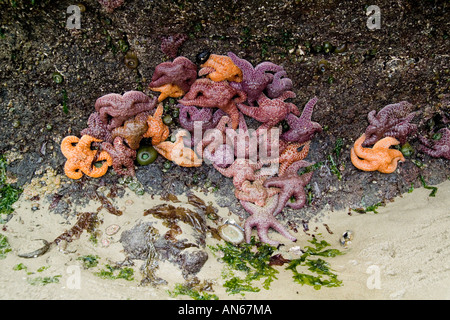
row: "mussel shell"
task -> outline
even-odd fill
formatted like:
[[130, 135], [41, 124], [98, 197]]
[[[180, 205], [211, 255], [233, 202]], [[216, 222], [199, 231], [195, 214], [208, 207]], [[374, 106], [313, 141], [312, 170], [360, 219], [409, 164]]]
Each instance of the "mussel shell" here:
[[196, 55], [196, 63], [199, 64], [204, 64], [209, 58], [210, 54], [211, 54], [209, 50], [205, 49], [206, 50], [203, 50]]

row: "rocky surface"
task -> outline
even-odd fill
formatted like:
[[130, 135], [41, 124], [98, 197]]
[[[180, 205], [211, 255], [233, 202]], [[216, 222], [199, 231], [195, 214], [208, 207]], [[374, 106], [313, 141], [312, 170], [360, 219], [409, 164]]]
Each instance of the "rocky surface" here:
[[[377, 1], [381, 11], [381, 29], [371, 31], [367, 28], [364, 1], [245, 1], [184, 1], [180, 0], [162, 1], [127, 0], [112, 13], [106, 13], [96, 0], [82, 1], [81, 30], [66, 29], [67, 9], [71, 1], [37, 1], [31, 6], [28, 1], [1, 1], [0, 5], [0, 122], [3, 137], [0, 141], [0, 152], [10, 160], [9, 172], [20, 186], [42, 173], [42, 168], [51, 167], [62, 173], [65, 159], [58, 148], [62, 138], [70, 134], [78, 135], [87, 125], [87, 119], [93, 111], [96, 99], [108, 93], [123, 93], [130, 90], [141, 90], [150, 95], [158, 95], [147, 88], [156, 65], [169, 58], [160, 51], [161, 37], [184, 32], [190, 37], [179, 49], [179, 53], [194, 62], [197, 53], [206, 48], [214, 53], [223, 54], [232, 51], [256, 65], [265, 60], [282, 65], [293, 82], [296, 96], [292, 101], [300, 108], [315, 95], [319, 98], [312, 117], [326, 129], [313, 139], [307, 161], [324, 162], [314, 173], [310, 186], [310, 204], [299, 210], [284, 209], [284, 218], [295, 221], [308, 220], [324, 208], [334, 209], [369, 206], [407, 191], [411, 186], [420, 187], [420, 174], [430, 186], [450, 177], [449, 160], [431, 158], [416, 151], [394, 174], [358, 171], [350, 162], [349, 150], [368, 125], [367, 113], [395, 102], [406, 100], [413, 104], [417, 115], [413, 121], [418, 124], [418, 134], [425, 135], [435, 126], [440, 126], [438, 112], [450, 112], [441, 98], [449, 89], [449, 4], [444, 1]], [[165, 160], [160, 157], [152, 165], [137, 168], [137, 178], [147, 192], [154, 194], [165, 192], [179, 194], [196, 187], [215, 192], [219, 204], [244, 217], [246, 213], [235, 198], [231, 180], [222, 176], [210, 165], [194, 168], [173, 167], [164, 170]], [[90, 188], [117, 183], [119, 177], [108, 172], [104, 178], [62, 183], [61, 194], [84, 195]], [[126, 51], [134, 51], [139, 59], [139, 66], [132, 70], [124, 64]], [[165, 113], [174, 114], [176, 102], [172, 99], [165, 102]], [[343, 53], [326, 52], [324, 42], [329, 42]], [[417, 151], [418, 139], [412, 137], [409, 141]], [[55, 72], [63, 77], [63, 82], [55, 81]], [[420, 161], [424, 166], [420, 168], [410, 160]], [[180, 126], [176, 118], [170, 130]], [[248, 121], [250, 127], [255, 127], [256, 122]], [[62, 199], [58, 206], [65, 207]], [[342, 148], [335, 148], [341, 142]]]

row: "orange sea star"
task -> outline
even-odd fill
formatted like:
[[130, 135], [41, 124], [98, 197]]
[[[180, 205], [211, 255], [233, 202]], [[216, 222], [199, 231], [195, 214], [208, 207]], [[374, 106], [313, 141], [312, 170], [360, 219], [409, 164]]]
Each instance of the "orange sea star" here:
[[[280, 156], [278, 160], [279, 164], [279, 176], [283, 176], [287, 168], [292, 164], [297, 161], [305, 159], [308, 154], [310, 145], [310, 141], [303, 143], [292, 143], [287, 146], [283, 151]], [[303, 146], [302, 150], [298, 152], [298, 149]]]
[[164, 100], [168, 97], [177, 98], [182, 97], [185, 93], [180, 87], [174, 84], [170, 83], [166, 84], [165, 84], [158, 87], [148, 87], [153, 91], [161, 92], [161, 93], [158, 98], [158, 102], [160, 102]]
[[159, 104], [153, 116], [149, 116], [147, 119], [148, 128], [147, 132], [142, 136], [145, 138], [152, 138], [152, 145], [156, 145], [159, 144], [167, 139], [169, 135], [169, 130], [168, 126], [164, 124], [162, 120], [163, 108], [162, 104]]
[[165, 141], [157, 145], [154, 145], [155, 150], [159, 153], [164, 157], [180, 166], [187, 167], [196, 167], [201, 166], [202, 160], [197, 156], [193, 150], [189, 148], [184, 146], [183, 137], [189, 134], [186, 130], [180, 130], [176, 135], [176, 142]]
[[217, 82], [223, 81], [225, 80], [237, 82], [241, 82], [243, 77], [242, 71], [235, 65], [230, 57], [221, 55], [211, 54], [208, 59], [205, 63], [201, 65], [202, 69], [201, 68], [199, 72], [199, 76], [207, 75], [207, 78]]
[[280, 192], [280, 188], [267, 188], [263, 186], [264, 181], [268, 178], [265, 177], [260, 177], [253, 182], [247, 180], [241, 185], [241, 190], [237, 189], [235, 191], [235, 195], [237, 199], [254, 203], [259, 206], [264, 206], [266, 203], [266, 199], [271, 197], [276, 194]]
[[382, 173], [390, 173], [394, 172], [399, 161], [406, 161], [403, 155], [399, 150], [389, 149], [390, 146], [399, 144], [400, 142], [396, 139], [392, 137], [386, 137], [380, 140], [371, 148], [366, 148], [362, 147], [362, 144], [365, 140], [366, 137], [364, 133], [361, 137], [356, 140], [354, 146], [351, 150], [351, 160], [354, 166], [363, 171], [378, 171]]
[[[113, 164], [111, 156], [105, 151], [92, 150], [90, 145], [94, 142], [100, 142], [103, 141], [88, 135], [83, 135], [81, 139], [75, 136], [68, 136], [63, 139], [61, 143], [61, 151], [67, 159], [64, 168], [65, 174], [72, 179], [79, 179], [82, 177], [83, 173], [91, 177], [95, 177], [95, 178], [103, 176], [107, 171], [109, 166]], [[101, 167], [95, 167], [94, 162], [105, 161]]]

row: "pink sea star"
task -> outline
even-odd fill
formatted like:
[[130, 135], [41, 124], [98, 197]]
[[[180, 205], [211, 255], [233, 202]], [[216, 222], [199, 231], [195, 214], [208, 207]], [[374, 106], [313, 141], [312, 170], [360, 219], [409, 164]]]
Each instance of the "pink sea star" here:
[[239, 122], [239, 113], [235, 103], [240, 103], [245, 101], [247, 97], [245, 93], [230, 86], [227, 81], [216, 82], [206, 78], [202, 79], [197, 79], [193, 84], [190, 89], [179, 102], [185, 105], [213, 108], [216, 107], [224, 111], [230, 118], [232, 122], [232, 128], [236, 129]]
[[258, 130], [264, 129], [268, 129], [274, 126], [284, 119], [288, 114], [292, 112], [296, 115], [300, 115], [298, 108], [292, 103], [284, 102], [285, 99], [292, 98], [296, 96], [294, 92], [290, 91], [285, 91], [280, 97], [273, 99], [269, 99], [263, 92], [257, 100], [259, 107], [253, 107], [249, 106], [239, 103], [237, 105], [240, 111], [246, 115], [251, 117], [258, 121], [264, 123]]
[[176, 58], [171, 62], [164, 62], [157, 65], [154, 71], [149, 87], [154, 88], [160, 87], [169, 84], [173, 84], [177, 86], [185, 92], [189, 91], [191, 86], [197, 78], [197, 66], [191, 61], [185, 57], [180, 56]]
[[259, 97], [263, 91], [267, 86], [272, 78], [265, 73], [269, 71], [276, 72], [283, 70], [283, 68], [271, 62], [263, 62], [259, 64], [254, 68], [251, 63], [244, 59], [239, 58], [233, 53], [229, 51], [228, 55], [232, 60], [234, 64], [242, 70], [243, 77], [241, 82], [232, 82], [231, 85], [236, 88], [244, 91], [247, 95], [249, 104], [252, 105]]
[[106, 142], [102, 142], [101, 145], [102, 150], [105, 150], [112, 157], [113, 167], [117, 174], [121, 175], [134, 176], [135, 174], [134, 160], [136, 159], [136, 151], [126, 146], [124, 142], [123, 138], [118, 136], [114, 139], [113, 144]]
[[288, 142], [295, 142], [302, 143], [311, 140], [312, 136], [317, 132], [321, 132], [322, 128], [319, 123], [311, 121], [312, 114], [314, 106], [317, 102], [318, 99], [315, 97], [306, 104], [300, 117], [296, 117], [296, 116], [292, 114], [288, 114], [286, 117], [290, 129], [281, 135], [282, 139]]
[[280, 188], [267, 188], [262, 185], [267, 178], [268, 177], [260, 177], [253, 182], [247, 180], [241, 185], [241, 190], [237, 189], [235, 191], [235, 195], [237, 199], [254, 203], [259, 206], [264, 206], [266, 203], [266, 199], [271, 197], [276, 194], [280, 192]]
[[146, 111], [150, 111], [157, 105], [157, 98], [152, 99], [140, 91], [129, 91], [122, 95], [114, 93], [108, 94], [101, 97], [96, 100], [95, 107], [96, 110], [99, 114], [100, 119], [106, 126], [107, 130], [112, 130], [122, 125], [128, 119], [138, 114]]
[[260, 241], [273, 246], [278, 246], [279, 242], [273, 240], [268, 237], [268, 230], [272, 228], [291, 241], [295, 242], [297, 239], [289, 233], [281, 223], [275, 219], [274, 210], [277, 208], [279, 195], [277, 194], [267, 199], [265, 206], [258, 206], [250, 202], [240, 200], [244, 209], [252, 216], [248, 217], [244, 225], [246, 242], [249, 243], [251, 238], [252, 227], [256, 227]]
[[419, 150], [433, 157], [442, 157], [450, 160], [450, 128], [443, 128], [438, 131], [438, 134], [441, 134], [441, 138], [432, 142], [424, 137], [419, 136], [419, 139], [422, 144], [419, 146]]
[[[267, 187], [273, 187], [282, 188], [279, 196], [278, 205], [272, 214], [276, 215], [281, 212], [286, 205], [294, 209], [300, 209], [306, 204], [306, 194], [304, 188], [311, 180], [313, 172], [309, 172], [299, 176], [297, 172], [301, 168], [311, 165], [309, 162], [302, 160], [292, 163], [285, 171], [284, 174], [278, 177], [272, 177], [265, 181], [264, 186]], [[289, 202], [289, 200], [293, 195], [295, 198], [295, 202]]]
[[106, 124], [101, 121], [100, 116], [98, 112], [93, 112], [89, 117], [87, 123], [88, 123], [88, 127], [84, 129], [80, 132], [81, 136], [85, 135], [89, 135], [97, 139], [99, 139], [103, 141], [112, 143], [113, 139], [111, 133], [107, 128]]
[[415, 112], [410, 112], [413, 106], [408, 101], [402, 101], [398, 103], [387, 105], [377, 113], [373, 109], [368, 115], [368, 119], [370, 124], [366, 129], [365, 133], [366, 139], [362, 145], [366, 147], [375, 143], [379, 140], [385, 137], [393, 137], [400, 141], [401, 144], [404, 144], [408, 135], [412, 134], [417, 130], [417, 126], [409, 122], [415, 117]]
[[234, 185], [237, 189], [241, 189], [242, 184], [247, 180], [253, 181], [259, 178], [261, 176], [257, 173], [255, 173], [256, 170], [261, 169], [262, 165], [260, 162], [254, 163], [247, 159], [242, 159], [238, 158], [227, 168], [221, 168], [214, 164], [213, 165], [221, 174], [225, 176], [231, 178], [232, 176]]

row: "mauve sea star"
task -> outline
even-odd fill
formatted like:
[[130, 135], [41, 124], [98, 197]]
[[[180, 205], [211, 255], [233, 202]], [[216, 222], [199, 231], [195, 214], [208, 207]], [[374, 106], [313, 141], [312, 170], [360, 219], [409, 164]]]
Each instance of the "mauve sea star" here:
[[273, 76], [271, 73], [267, 73], [267, 75], [271, 80], [271, 82], [267, 85], [266, 89], [267, 95], [270, 98], [276, 98], [282, 95], [284, 93], [283, 92], [292, 90], [293, 86], [292, 80], [291, 79], [286, 77], [287, 76], [287, 72], [283, 70], [276, 72]]
[[380, 140], [371, 148], [363, 148], [361, 143], [366, 139], [364, 134], [356, 140], [354, 146], [351, 150], [351, 160], [354, 166], [363, 171], [378, 171], [382, 173], [393, 173], [397, 167], [397, 163], [400, 161], [406, 161], [403, 155], [400, 151], [393, 149], [389, 149], [390, 146], [399, 144], [398, 140], [392, 137], [386, 137]]
[[260, 162], [254, 163], [247, 159], [243, 159], [237, 158], [229, 167], [225, 168], [218, 167], [217, 165], [213, 164], [214, 167], [223, 175], [230, 178], [232, 177], [234, 186], [238, 189], [241, 189], [242, 184], [247, 180], [253, 181], [259, 178], [261, 176], [257, 173], [255, 173], [256, 170], [261, 169], [262, 165]]
[[210, 129], [216, 127], [220, 120], [226, 114], [221, 110], [216, 110], [213, 114], [213, 110], [209, 108], [198, 108], [194, 106], [186, 106], [182, 104], [178, 104], [179, 112], [179, 120], [181, 127], [189, 131], [191, 134], [190, 146], [194, 146], [200, 141], [195, 136], [195, 132], [203, 134], [205, 130]]
[[[294, 209], [300, 209], [306, 204], [306, 194], [304, 188], [311, 180], [313, 172], [304, 173], [300, 177], [297, 173], [299, 169], [311, 165], [309, 162], [302, 160], [299, 161], [295, 162], [287, 168], [283, 174], [277, 177], [271, 177], [264, 182], [264, 187], [272, 187], [281, 188], [278, 201], [278, 205], [272, 214], [276, 215], [281, 212], [286, 205]], [[293, 195], [295, 199], [295, 202], [290, 202], [289, 200]]]
[[241, 203], [244, 208], [251, 216], [247, 218], [244, 225], [246, 242], [249, 243], [251, 238], [252, 227], [256, 227], [260, 241], [276, 247], [279, 245], [279, 242], [273, 240], [268, 237], [268, 231], [271, 227], [288, 239], [295, 242], [297, 239], [289, 233], [281, 223], [275, 219], [273, 212], [277, 208], [279, 195], [277, 194], [267, 199], [265, 206], [258, 206], [250, 202], [245, 201], [241, 201]]
[[272, 79], [266, 74], [267, 71], [276, 72], [283, 70], [283, 68], [271, 62], [263, 62], [259, 64], [254, 68], [251, 63], [244, 59], [239, 58], [233, 53], [229, 51], [228, 55], [232, 60], [237, 67], [242, 70], [242, 82], [231, 83], [232, 86], [247, 93], [248, 102], [251, 106], [257, 100], [263, 91], [267, 86]]
[[112, 143], [113, 139], [111, 133], [107, 128], [106, 124], [101, 121], [100, 116], [98, 112], [93, 112], [89, 117], [87, 123], [88, 123], [88, 127], [84, 129], [79, 133], [82, 135], [88, 135], [106, 142], [108, 142]]
[[161, 41], [161, 51], [168, 56], [173, 59], [177, 57], [177, 53], [180, 46], [189, 38], [187, 34], [177, 33], [179, 34], [170, 35], [166, 37], [163, 37]]
[[419, 140], [423, 144], [419, 145], [419, 150], [427, 154], [432, 157], [442, 157], [450, 160], [450, 128], [442, 128], [436, 133], [441, 134], [441, 139], [432, 141], [421, 136], [419, 136]]
[[[81, 139], [75, 136], [68, 136], [63, 139], [61, 143], [61, 151], [67, 159], [64, 168], [65, 174], [72, 179], [79, 179], [82, 177], [83, 173], [91, 177], [100, 177], [104, 175], [112, 164], [112, 157], [105, 151], [92, 150], [90, 145], [94, 142], [101, 142], [101, 140], [84, 134]], [[100, 167], [95, 167], [94, 162], [106, 161]]]
[[116, 173], [120, 175], [135, 176], [135, 170], [134, 161], [136, 157], [137, 152], [130, 148], [125, 145], [122, 137], [116, 137], [112, 144], [108, 142], [102, 142], [101, 145], [102, 150], [106, 151], [112, 158], [112, 165]]
[[235, 129], [238, 127], [239, 119], [239, 112], [235, 104], [243, 102], [247, 99], [245, 92], [233, 88], [225, 81], [217, 82], [207, 79], [197, 79], [182, 99], [179, 100], [179, 103], [190, 106], [206, 107], [211, 108], [217, 107], [226, 113], [230, 117], [232, 124], [232, 128]]
[[139, 148], [140, 142], [144, 136], [148, 131], [148, 125], [147, 120], [149, 116], [148, 112], [143, 112], [130, 119], [125, 122], [123, 126], [116, 128], [111, 132], [113, 137], [114, 138], [118, 136], [122, 137], [128, 145], [131, 148], [135, 150]]
[[[157, 98], [151, 98], [139, 91], [129, 91], [122, 95], [113, 93], [105, 95], [97, 99], [95, 106], [96, 111], [99, 112], [100, 119], [106, 126], [107, 130], [112, 130], [122, 125], [128, 119], [138, 114], [146, 111], [150, 111], [157, 105]], [[112, 120], [108, 121], [109, 117]]]
[[264, 129], [268, 129], [274, 126], [284, 119], [288, 114], [292, 112], [296, 115], [300, 115], [298, 108], [292, 103], [284, 102], [285, 99], [292, 98], [296, 96], [294, 92], [290, 91], [285, 91], [280, 97], [273, 99], [269, 99], [263, 92], [257, 100], [259, 107], [253, 107], [249, 106], [239, 103], [237, 105], [240, 111], [246, 115], [251, 117], [258, 121], [264, 123], [258, 130]]
[[233, 148], [231, 145], [227, 144], [223, 144], [216, 147], [212, 150], [210, 148], [206, 148], [203, 152], [203, 158], [208, 160], [215, 165], [222, 168], [227, 166], [233, 163], [234, 161], [234, 155]]
[[387, 105], [377, 113], [373, 109], [368, 115], [368, 119], [370, 124], [366, 129], [365, 133], [366, 139], [362, 145], [366, 147], [375, 143], [383, 137], [392, 137], [398, 139], [402, 145], [404, 144], [408, 135], [413, 134], [417, 129], [418, 126], [409, 122], [415, 117], [415, 112], [411, 112], [413, 105], [406, 101], [402, 101], [398, 103]]
[[238, 82], [242, 82], [242, 71], [235, 65], [230, 57], [221, 55], [211, 54], [208, 59], [205, 63], [201, 65], [201, 68], [198, 74], [201, 76], [205, 75], [213, 81], [220, 82], [225, 80]]
[[179, 87], [182, 91], [187, 92], [196, 79], [197, 77], [197, 66], [191, 61], [187, 57], [179, 56], [171, 62], [164, 62], [157, 65], [154, 71], [149, 87], [152, 88], [160, 87], [167, 84], [173, 84]]
[[246, 180], [242, 185], [240, 190], [238, 189], [235, 190], [235, 195], [237, 199], [254, 203], [259, 206], [264, 206], [266, 203], [266, 199], [271, 197], [274, 195], [279, 193], [280, 189], [276, 187], [272, 188], [270, 187], [266, 188], [263, 184], [267, 177], [260, 177], [253, 182]]
[[282, 139], [288, 142], [295, 142], [302, 143], [311, 140], [312, 136], [317, 132], [321, 132], [322, 128], [319, 123], [311, 121], [313, 109], [318, 99], [315, 97], [306, 104], [300, 117], [297, 117], [293, 114], [289, 114], [286, 116], [286, 120], [290, 128], [290, 129], [281, 135]]
[[210, 154], [214, 154], [216, 149], [221, 145], [226, 144], [226, 136], [225, 132], [231, 125], [231, 119], [227, 116], [222, 116], [219, 122], [214, 129], [210, 129], [206, 130], [201, 140], [196, 144], [195, 149], [198, 155], [202, 157], [206, 149], [208, 149]]

